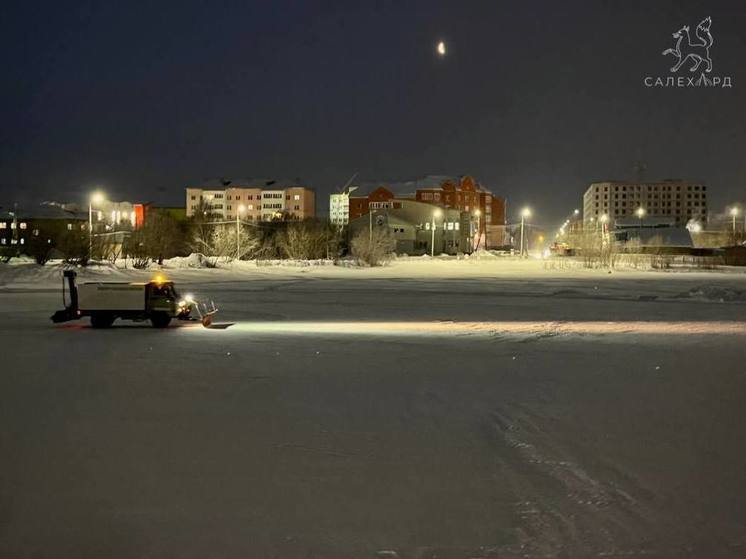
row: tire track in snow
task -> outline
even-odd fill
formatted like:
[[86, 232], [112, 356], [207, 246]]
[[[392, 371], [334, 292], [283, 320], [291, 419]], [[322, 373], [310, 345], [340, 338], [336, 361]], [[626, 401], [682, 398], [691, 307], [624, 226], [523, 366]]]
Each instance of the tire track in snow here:
[[661, 540], [657, 531], [663, 519], [640, 498], [636, 497], [637, 489], [621, 485], [623, 476], [616, 471], [616, 481], [598, 479], [537, 425], [528, 411], [515, 407], [492, 412], [489, 416], [488, 425], [503, 462], [500, 473], [508, 472], [508, 482], [519, 498], [515, 505], [515, 513], [518, 518], [517, 543], [501, 551], [515, 557], [641, 556], [649, 554], [667, 556], [689, 555], [689, 548], [681, 540], [681, 534], [676, 534], [675, 542], [665, 548], [650, 548], [646, 542]]

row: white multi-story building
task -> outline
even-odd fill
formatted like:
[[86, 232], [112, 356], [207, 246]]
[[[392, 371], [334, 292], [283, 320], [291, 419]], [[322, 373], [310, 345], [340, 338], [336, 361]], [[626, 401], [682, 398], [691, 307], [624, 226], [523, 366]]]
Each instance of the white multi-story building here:
[[299, 220], [315, 217], [315, 195], [314, 191], [293, 181], [282, 181], [267, 179], [211, 179], [197, 186], [186, 187], [186, 217], [192, 217], [201, 210], [206, 217], [222, 220], [234, 220], [240, 210], [242, 219], [250, 221], [270, 221], [276, 219], [286, 219]]
[[703, 184], [671, 179], [657, 182], [609, 181], [592, 183], [583, 196], [583, 221], [586, 226], [590, 226], [605, 214], [612, 223], [617, 220], [633, 218], [637, 217], [638, 208], [642, 208], [646, 219], [664, 218], [678, 225], [686, 225], [691, 219], [703, 222], [707, 220], [707, 187]]
[[350, 194], [358, 188], [355, 186], [347, 187], [342, 193], [330, 194], [330, 221], [333, 225], [340, 226], [346, 226], [349, 222], [349, 210]]

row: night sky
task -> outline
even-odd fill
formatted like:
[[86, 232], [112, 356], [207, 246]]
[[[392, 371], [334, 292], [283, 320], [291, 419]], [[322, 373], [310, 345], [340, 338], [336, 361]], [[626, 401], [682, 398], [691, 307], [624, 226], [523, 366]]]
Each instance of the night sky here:
[[[77, 199], [99, 184], [113, 198], [183, 205], [185, 185], [216, 176], [301, 178], [317, 189], [319, 211], [327, 212], [327, 195], [358, 171], [361, 178], [402, 180], [429, 174], [472, 174], [508, 201], [511, 210], [530, 203], [538, 222], [550, 225], [577, 206], [588, 183], [597, 179], [635, 177], [635, 162], [645, 162], [647, 179], [678, 177], [710, 184], [711, 209], [717, 210], [734, 200], [746, 200], [746, 6], [743, 1], [717, 2], [667, 1], [609, 2], [537, 1], [225, 2], [182, 0], [175, 2], [3, 2], [0, 8], [0, 59], [3, 75], [0, 104], [0, 203]], [[714, 76], [732, 76], [734, 88], [645, 88], [644, 76], [669, 76], [674, 59], [660, 53], [675, 44], [671, 34], [685, 24], [693, 29], [707, 15], [712, 17]], [[440, 39], [447, 43], [448, 55], [439, 58], [435, 48]]]

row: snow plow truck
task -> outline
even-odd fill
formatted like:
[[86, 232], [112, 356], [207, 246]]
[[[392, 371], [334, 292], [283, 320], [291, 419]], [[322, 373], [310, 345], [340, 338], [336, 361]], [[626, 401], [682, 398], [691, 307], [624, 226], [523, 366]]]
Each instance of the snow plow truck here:
[[87, 282], [76, 285], [76, 271], [67, 270], [63, 272], [63, 282], [62, 289], [64, 309], [56, 312], [50, 319], [56, 324], [89, 317], [92, 328], [109, 328], [117, 318], [136, 321], [149, 320], [154, 328], [166, 328], [173, 319], [193, 321], [199, 320], [191, 315], [195, 310], [204, 327], [209, 327], [217, 310], [212, 302], [210, 307], [203, 303], [196, 302], [191, 296], [180, 297], [172, 281], [168, 281], [160, 275], [148, 282]]

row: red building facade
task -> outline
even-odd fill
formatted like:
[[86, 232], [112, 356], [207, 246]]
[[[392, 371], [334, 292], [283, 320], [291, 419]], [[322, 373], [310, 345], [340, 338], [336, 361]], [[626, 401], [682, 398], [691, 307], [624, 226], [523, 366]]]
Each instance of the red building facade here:
[[469, 175], [458, 177], [427, 177], [422, 180], [399, 183], [389, 185], [384, 183], [371, 189], [368, 195], [350, 196], [350, 221], [368, 213], [369, 209], [391, 208], [394, 199], [408, 199], [431, 204], [448, 209], [454, 209], [472, 214], [480, 225], [482, 233], [491, 225], [506, 225], [506, 202], [504, 198], [495, 196]]

